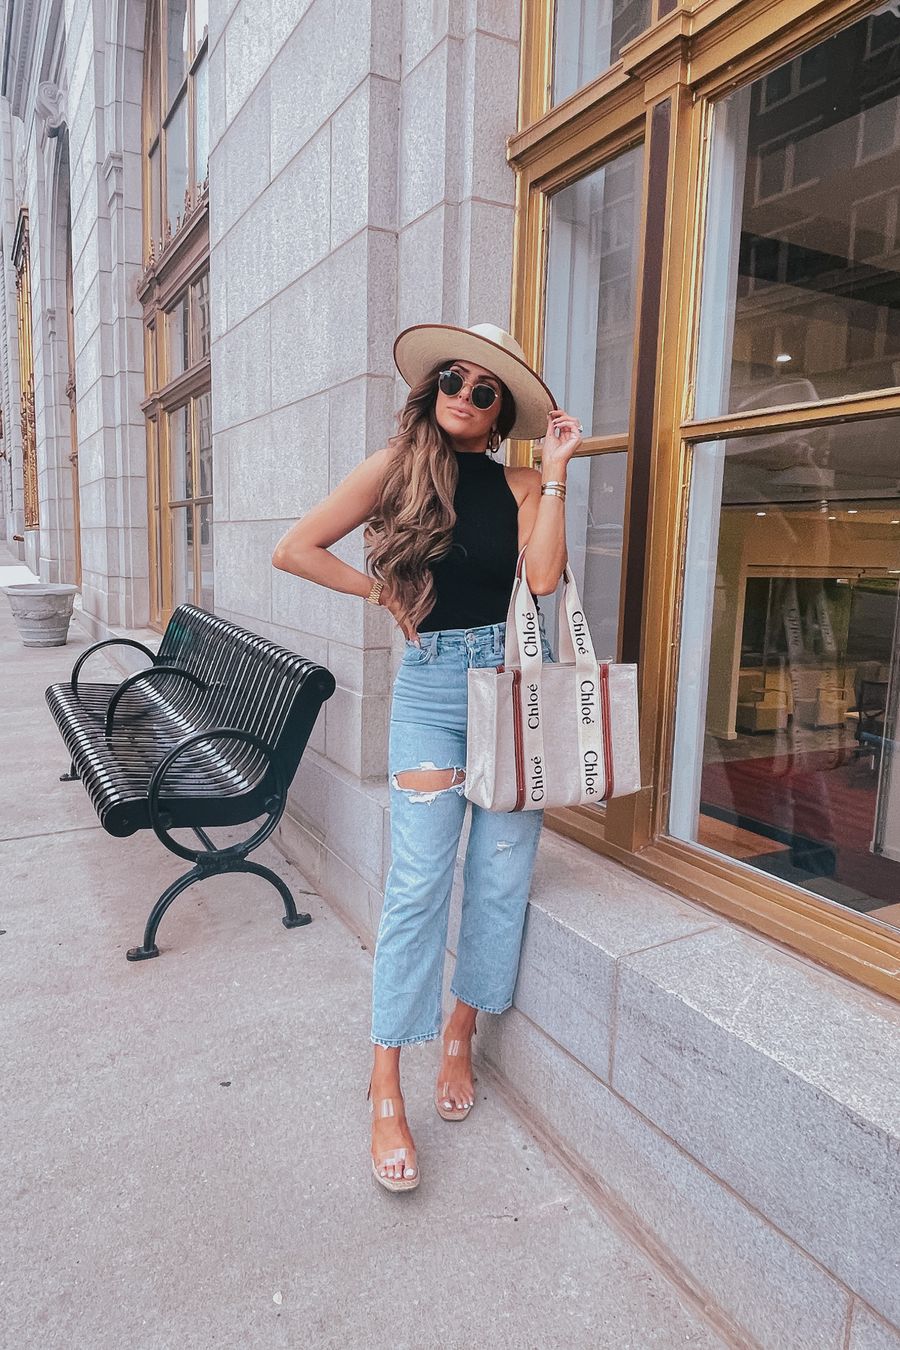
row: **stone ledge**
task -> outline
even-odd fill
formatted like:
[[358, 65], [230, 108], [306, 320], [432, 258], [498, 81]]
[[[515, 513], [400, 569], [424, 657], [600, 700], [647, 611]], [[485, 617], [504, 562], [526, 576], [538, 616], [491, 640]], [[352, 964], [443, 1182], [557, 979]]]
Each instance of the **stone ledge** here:
[[480, 1054], [514, 1087], [516, 1096], [619, 1208], [626, 1209], [649, 1247], [663, 1250], [683, 1281], [719, 1309], [753, 1344], [771, 1350], [843, 1350], [850, 1300], [847, 1290], [645, 1119], [631, 1106], [556, 1045], [516, 1009], [479, 1027]]
[[[512, 1018], [494, 1043], [493, 1060], [505, 1078], [517, 1082], [519, 1043], [541, 1038], [545, 1060], [579, 1080], [568, 1106], [568, 1144], [603, 1184], [613, 1184], [600, 1149], [592, 1160], [589, 1149], [593, 1126], [585, 1094], [611, 1092], [619, 1116], [628, 1107], [675, 1152], [704, 1174], [704, 1187], [717, 1187], [721, 1206], [739, 1205], [769, 1230], [763, 1245], [772, 1249], [771, 1277], [777, 1282], [801, 1252], [809, 1270], [858, 1297], [894, 1326], [900, 1324], [900, 1082], [892, 1067], [900, 1061], [900, 1010], [888, 1001], [774, 946], [561, 837], [545, 833], [535, 874], [515, 1003], [529, 1023]], [[690, 1271], [728, 1315], [757, 1335], [707, 1264], [709, 1253], [692, 1251]], [[650, 1211], [636, 1169], [622, 1198], [641, 1216]], [[661, 1210], [652, 1227], [665, 1241], [664, 1214]], [[793, 1343], [778, 1338], [773, 1327], [764, 1345]]]
[[900, 1325], [900, 1169], [900, 1009], [826, 971], [814, 969], [736, 928], [726, 927], [620, 961], [613, 1087], [645, 1116], [888, 1320]]

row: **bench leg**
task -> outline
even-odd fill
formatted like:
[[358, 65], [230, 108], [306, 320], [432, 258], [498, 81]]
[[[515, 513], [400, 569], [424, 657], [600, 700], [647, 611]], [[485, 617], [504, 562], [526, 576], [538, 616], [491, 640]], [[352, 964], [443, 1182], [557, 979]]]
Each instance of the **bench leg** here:
[[287, 929], [307, 925], [312, 921], [309, 913], [298, 913], [291, 893], [285, 882], [272, 870], [260, 864], [244, 860], [228, 869], [238, 871], [252, 873], [269, 881], [279, 892], [282, 898], [285, 910], [282, 922]]
[[155, 938], [158, 927], [166, 911], [179, 894], [196, 881], [210, 875], [210, 869], [197, 866], [171, 884], [163, 893], [154, 906], [147, 921], [142, 946], [129, 949], [126, 953], [126, 958], [132, 962], [150, 959], [159, 955], [159, 951], [155, 943]]
[[240, 872], [253, 874], [270, 882], [278, 891], [281, 896], [285, 911], [282, 922], [286, 928], [305, 926], [312, 921], [309, 913], [298, 913], [291, 892], [286, 884], [275, 872], [261, 864], [238, 857], [233, 857], [226, 860], [212, 861], [208, 864], [199, 864], [174, 882], [164, 891], [154, 906], [147, 921], [142, 945], [128, 950], [125, 957], [132, 962], [151, 959], [160, 955], [155, 940], [158, 927], [166, 911], [180, 893], [199, 880], [226, 873]]
[[76, 770], [74, 760], [72, 760], [69, 771], [59, 776], [59, 782], [79, 781], [79, 775]]

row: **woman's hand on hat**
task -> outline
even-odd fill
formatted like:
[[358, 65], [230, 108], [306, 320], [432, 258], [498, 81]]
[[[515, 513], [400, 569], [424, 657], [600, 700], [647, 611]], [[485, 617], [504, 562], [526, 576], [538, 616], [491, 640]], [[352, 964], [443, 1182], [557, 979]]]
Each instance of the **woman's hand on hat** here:
[[541, 459], [543, 477], [555, 477], [559, 470], [564, 469], [582, 442], [582, 425], [579, 420], [560, 409], [552, 409], [548, 414], [548, 428], [542, 442]]

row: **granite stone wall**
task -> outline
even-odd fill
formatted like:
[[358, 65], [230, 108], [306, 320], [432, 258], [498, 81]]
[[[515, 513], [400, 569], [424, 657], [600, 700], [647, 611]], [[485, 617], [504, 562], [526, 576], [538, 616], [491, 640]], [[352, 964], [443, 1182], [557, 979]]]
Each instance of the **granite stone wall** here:
[[[395, 376], [390, 347], [401, 326], [422, 321], [509, 323], [514, 181], [503, 151], [517, 114], [518, 6], [403, 0], [322, 0], [274, 9], [238, 0], [211, 16], [211, 230], [216, 604], [219, 612], [249, 624], [331, 667], [339, 685], [316, 731], [292, 794], [295, 848], [309, 874], [377, 918], [387, 859], [385, 783], [390, 680], [400, 638], [387, 613], [271, 569], [271, 551], [284, 530], [390, 436], [405, 389]], [[362, 530], [335, 545], [337, 556], [363, 568]]]

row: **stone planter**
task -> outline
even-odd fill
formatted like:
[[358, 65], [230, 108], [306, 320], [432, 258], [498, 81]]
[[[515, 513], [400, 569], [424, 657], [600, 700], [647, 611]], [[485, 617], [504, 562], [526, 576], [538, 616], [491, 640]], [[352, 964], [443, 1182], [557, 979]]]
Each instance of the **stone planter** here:
[[23, 643], [27, 647], [47, 647], [65, 644], [77, 589], [74, 585], [42, 583], [28, 583], [19, 585], [11, 585], [4, 588]]

